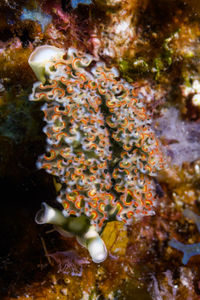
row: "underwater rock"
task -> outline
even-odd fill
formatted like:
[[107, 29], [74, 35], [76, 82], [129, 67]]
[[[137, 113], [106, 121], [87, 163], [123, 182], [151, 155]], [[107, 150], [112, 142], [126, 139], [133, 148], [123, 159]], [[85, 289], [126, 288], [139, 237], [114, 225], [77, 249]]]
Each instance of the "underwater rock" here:
[[[136, 46], [134, 42], [135, 38], [137, 35], [137, 27], [136, 25], [138, 13], [140, 5], [142, 6], [144, 4], [139, 1], [119, 1], [102, 1], [101, 0], [96, 2], [98, 10], [103, 11], [103, 14], [98, 14], [97, 11], [93, 10], [94, 20], [96, 26], [92, 35], [95, 37], [91, 39], [94, 49], [94, 55], [97, 56], [98, 55], [107, 59], [115, 59], [121, 61], [126, 54], [130, 52], [132, 55], [136, 53]], [[99, 28], [101, 29], [99, 35]], [[135, 60], [134, 61], [129, 63], [132, 64]]]
[[200, 158], [200, 146], [199, 148], [200, 140], [200, 123], [196, 122], [190, 122], [181, 120], [179, 111], [176, 108], [172, 107], [171, 108], [163, 110], [163, 116], [157, 119], [155, 123], [155, 130], [156, 134], [164, 143], [166, 147], [163, 147], [165, 154], [171, 158], [171, 165], [176, 165], [181, 167], [184, 162], [190, 163]]
[[198, 295], [196, 295], [195, 290], [194, 282], [193, 281], [195, 276], [194, 271], [189, 269], [190, 268], [183, 267], [179, 267], [177, 273], [179, 274], [178, 279], [174, 280], [173, 276], [174, 276], [173, 272], [172, 271], [168, 269], [167, 271], [162, 273], [162, 276], [156, 277], [156, 276], [152, 274], [151, 277], [152, 277], [152, 281], [149, 286], [148, 288], [151, 292], [152, 299], [154, 300], [158, 300], [167, 299], [174, 300], [180, 298], [190, 300], [198, 300]]
[[[192, 256], [200, 254], [200, 243], [194, 244], [190, 244], [186, 245], [179, 242], [175, 239], [173, 237], [169, 242], [168, 244], [172, 247], [183, 252], [184, 254], [182, 261], [182, 263], [186, 265]], [[200, 234], [200, 216], [197, 215], [190, 210], [189, 209], [185, 209], [183, 213], [184, 216], [194, 221], [196, 224]]]
[[38, 5], [37, 11], [36, 9], [30, 10], [25, 7], [24, 6], [23, 11], [20, 17], [21, 22], [22, 21], [26, 20], [30, 20], [36, 22], [38, 22], [41, 26], [43, 34], [45, 30], [52, 21], [52, 16], [47, 14], [41, 10], [41, 9]]

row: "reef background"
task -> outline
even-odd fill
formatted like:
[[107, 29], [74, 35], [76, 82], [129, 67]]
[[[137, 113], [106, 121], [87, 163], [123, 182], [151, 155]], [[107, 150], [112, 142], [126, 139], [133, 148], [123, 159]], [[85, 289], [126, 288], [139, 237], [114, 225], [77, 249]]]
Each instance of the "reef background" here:
[[[84, 299], [178, 299], [200, 299], [200, 256], [193, 256], [186, 266], [181, 263], [183, 253], [167, 245], [172, 236], [184, 244], [192, 244], [200, 242], [200, 236], [196, 225], [182, 214], [184, 209], [189, 208], [200, 216], [200, 107], [193, 104], [193, 97], [200, 94], [199, 82], [200, 56], [200, 5], [198, 0], [187, 1], [167, 0], [131, 0], [127, 1], [111, 0], [93, 0], [93, 4], [79, 4], [76, 10], [72, 8], [76, 1], [41, 1], [25, 0], [21, 1], [0, 1], [0, 150], [0, 176], [1, 198], [0, 223], [0, 298], [4, 300], [21, 299]], [[108, 223], [102, 235], [109, 252], [108, 260], [98, 265], [92, 262], [86, 249], [82, 248], [74, 239], [67, 239], [52, 230], [52, 225], [38, 226], [33, 219], [43, 201], [53, 206], [58, 206], [52, 177], [43, 170], [37, 171], [35, 163], [38, 156], [44, 152], [45, 144], [43, 114], [40, 110], [41, 103], [31, 103], [27, 98], [36, 79], [28, 64], [29, 55], [37, 46], [45, 44], [68, 48], [72, 46], [84, 50], [107, 63], [108, 66], [116, 66], [127, 81], [135, 83], [141, 90], [154, 120], [154, 127], [163, 144], [163, 150], [169, 158], [169, 167], [159, 175], [157, 184], [158, 198], [155, 216], [144, 218], [127, 227], [117, 222]], [[72, 271], [68, 274], [58, 273], [58, 266], [52, 258], [44, 254], [74, 250], [90, 263], [82, 265], [82, 276], [72, 276]], [[187, 152], [189, 146], [191, 151]]]

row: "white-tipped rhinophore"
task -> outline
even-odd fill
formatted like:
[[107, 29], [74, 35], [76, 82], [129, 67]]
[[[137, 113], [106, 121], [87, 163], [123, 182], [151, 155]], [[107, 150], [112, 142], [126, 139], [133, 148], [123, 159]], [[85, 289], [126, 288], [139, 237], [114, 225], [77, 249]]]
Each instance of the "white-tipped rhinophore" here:
[[35, 220], [37, 224], [45, 224], [47, 223], [62, 227], [67, 221], [67, 219], [63, 216], [62, 212], [56, 209], [51, 207], [47, 204], [44, 201], [41, 205], [41, 210], [39, 211], [38, 212], [35, 217]]
[[36, 48], [34, 52], [30, 55], [28, 62], [35, 74], [39, 81], [40, 81], [44, 84], [46, 82], [45, 73], [45, 67], [48, 63], [49, 62], [50, 64], [53, 58], [61, 59], [65, 53], [65, 51], [64, 50], [53, 46], [45, 45], [44, 46], [40, 46]]
[[82, 236], [77, 236], [76, 238], [79, 243], [80, 244], [88, 249], [93, 261], [96, 263], [100, 263], [107, 259], [107, 250], [105, 245], [103, 241], [100, 237], [98, 233], [96, 231], [94, 226], [90, 226], [89, 230]]
[[62, 235], [69, 238], [74, 237], [75, 235], [69, 232], [64, 229], [68, 224], [68, 219], [63, 216], [62, 212], [56, 209], [51, 207], [47, 204], [44, 201], [41, 205], [42, 209], [36, 214], [35, 219], [36, 223], [41, 225], [42, 224], [46, 224], [46, 223], [55, 225], [54, 226], [54, 229], [60, 233]]
[[103, 262], [107, 257], [107, 250], [105, 245], [103, 241], [100, 237], [98, 233], [96, 232], [95, 227], [89, 224], [89, 221], [86, 216], [74, 217], [64, 217], [61, 211], [51, 207], [47, 204], [44, 201], [41, 206], [41, 210], [36, 214], [35, 220], [37, 224], [53, 224], [55, 229], [62, 235], [66, 237], [71, 237], [76, 236], [77, 241], [83, 246], [87, 248], [94, 262], [97, 263]]
[[90, 223], [87, 217], [83, 215], [76, 217], [71, 216], [67, 217], [64, 216], [61, 211], [51, 207], [47, 204], [44, 201], [41, 205], [41, 210], [36, 214], [35, 219], [36, 223], [39, 224], [47, 224], [45, 223], [53, 224], [55, 229], [62, 235], [68, 237], [77, 236], [77, 235], [81, 236], [88, 232], [88, 231], [90, 227]]

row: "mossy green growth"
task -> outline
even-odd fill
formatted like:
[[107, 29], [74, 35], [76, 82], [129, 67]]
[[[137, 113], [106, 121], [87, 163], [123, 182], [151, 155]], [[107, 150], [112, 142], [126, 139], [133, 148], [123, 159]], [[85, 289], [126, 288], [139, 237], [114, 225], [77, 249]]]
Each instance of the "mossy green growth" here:
[[192, 74], [187, 70], [183, 70], [182, 73], [182, 79], [184, 83], [185, 86], [189, 88], [193, 87], [192, 86], [192, 81], [194, 77], [193, 74]]
[[160, 53], [157, 55], [153, 62], [153, 68], [152, 68], [156, 74], [155, 80], [156, 79], [158, 79], [162, 71], [164, 71], [172, 64], [173, 60], [172, 61], [172, 56], [174, 52], [172, 48], [170, 46], [171, 41], [174, 39], [179, 37], [179, 33], [181, 30], [179, 29], [175, 31], [169, 36], [169, 37], [165, 39], [162, 45]]
[[134, 80], [136, 75], [137, 76], [143, 76], [153, 74], [154, 79], [158, 79], [163, 71], [165, 71], [173, 62], [173, 57], [174, 51], [171, 45], [172, 40], [176, 39], [179, 37], [179, 33], [182, 29], [179, 29], [175, 31], [163, 41], [162, 45], [158, 54], [152, 60], [148, 60], [148, 59], [142, 56], [135, 58], [135, 56], [132, 60], [124, 59], [120, 59], [118, 63], [120, 72], [125, 79], [130, 82]]
[[129, 82], [133, 81], [133, 80], [136, 74], [138, 76], [145, 74], [149, 72], [149, 66], [147, 62], [145, 62], [145, 60], [141, 58], [137, 58], [139, 59], [134, 60], [134, 62], [131, 62], [122, 58], [119, 62], [119, 69], [122, 76], [124, 78]]

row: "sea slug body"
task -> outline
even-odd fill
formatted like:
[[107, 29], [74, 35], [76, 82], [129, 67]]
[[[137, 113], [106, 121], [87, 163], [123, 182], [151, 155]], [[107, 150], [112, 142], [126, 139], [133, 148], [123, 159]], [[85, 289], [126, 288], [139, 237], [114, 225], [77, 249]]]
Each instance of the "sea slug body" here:
[[[44, 73], [45, 83], [37, 82], [33, 85], [33, 91], [29, 98], [32, 101], [46, 101], [42, 108], [47, 125], [43, 128], [47, 138], [47, 153], [39, 157], [37, 164], [38, 168], [45, 168], [47, 172], [58, 177], [64, 185], [57, 199], [64, 206], [63, 215], [67, 217], [73, 214], [77, 216], [84, 214], [90, 218], [92, 224], [96, 227], [97, 231], [101, 229], [104, 222], [109, 219], [110, 210], [115, 215], [117, 220], [130, 223], [133, 217], [153, 214], [152, 206], [155, 200], [155, 185], [151, 177], [156, 175], [157, 170], [164, 168], [165, 163], [160, 148], [160, 144], [150, 127], [151, 120], [148, 115], [141, 95], [137, 93], [135, 87], [119, 77], [119, 71], [115, 68], [108, 69], [104, 62], [95, 62], [94, 58], [73, 48], [69, 48], [64, 60], [61, 49], [54, 48], [58, 50], [59, 56], [53, 56], [44, 63]], [[116, 163], [113, 162], [116, 155], [116, 146], [120, 153]], [[52, 46], [42, 46], [38, 51], [45, 51], [45, 47]]]
[[143, 97], [134, 86], [121, 79], [118, 71], [115, 67], [107, 68], [104, 62], [98, 61], [88, 54], [79, 51], [74, 48], [69, 48], [66, 54], [62, 49], [46, 45], [37, 48], [30, 56], [29, 63], [40, 81], [34, 83], [32, 93], [29, 98], [32, 101], [44, 101], [42, 108], [46, 125], [43, 130], [46, 135], [46, 153], [38, 158], [37, 167], [46, 169], [47, 172], [55, 176], [62, 185], [57, 200], [64, 208], [62, 213], [44, 203], [36, 216], [36, 220], [38, 224], [50, 223], [56, 225], [55, 229], [65, 236], [76, 236], [78, 242], [88, 249], [94, 262], [101, 262], [107, 258], [107, 251], [104, 243], [99, 236], [106, 222], [117, 220], [129, 224], [136, 218], [154, 214], [153, 207], [155, 203], [156, 188], [152, 177], [157, 176], [157, 171], [165, 168], [165, 161], [162, 155], [159, 142], [150, 126], [151, 120], [146, 110]]

